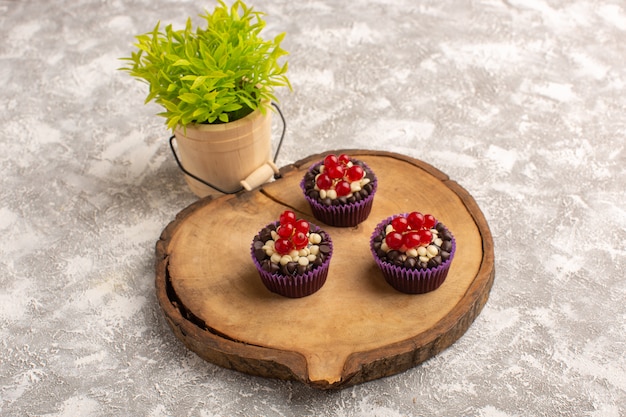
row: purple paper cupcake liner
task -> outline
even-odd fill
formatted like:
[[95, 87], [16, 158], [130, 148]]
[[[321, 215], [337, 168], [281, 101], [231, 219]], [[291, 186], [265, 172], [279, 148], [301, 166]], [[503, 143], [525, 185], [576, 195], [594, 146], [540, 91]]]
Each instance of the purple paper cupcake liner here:
[[[286, 276], [279, 273], [271, 273], [263, 269], [254, 254], [254, 242], [251, 246], [251, 256], [262, 282], [268, 290], [280, 295], [291, 298], [301, 298], [312, 294], [318, 291], [325, 283], [328, 275], [329, 265], [333, 252], [333, 247], [331, 238], [327, 233], [330, 251], [324, 262], [319, 266], [306, 274]], [[310, 222], [310, 230], [314, 233], [318, 233], [323, 230]], [[277, 225], [278, 221], [265, 226]]]
[[[343, 205], [329, 206], [320, 203], [315, 199], [309, 197], [306, 193], [305, 182], [304, 178], [300, 181], [300, 186], [315, 218], [328, 225], [336, 227], [354, 227], [366, 220], [370, 214], [377, 188], [377, 179], [374, 173], [365, 163], [361, 161], [364, 168], [373, 176], [372, 185], [372, 192], [363, 200], [353, 203]], [[319, 162], [310, 167], [309, 172], [323, 163], [324, 162]]]
[[370, 240], [370, 249], [376, 263], [380, 269], [387, 283], [397, 290], [404, 293], [411, 294], [421, 294], [433, 291], [440, 287], [446, 279], [450, 267], [456, 251], [456, 242], [453, 235], [451, 242], [452, 246], [449, 259], [438, 266], [434, 268], [422, 269], [412, 269], [396, 266], [379, 258], [374, 248], [374, 238], [382, 233], [383, 229], [399, 214], [390, 217], [378, 224], [373, 233]]

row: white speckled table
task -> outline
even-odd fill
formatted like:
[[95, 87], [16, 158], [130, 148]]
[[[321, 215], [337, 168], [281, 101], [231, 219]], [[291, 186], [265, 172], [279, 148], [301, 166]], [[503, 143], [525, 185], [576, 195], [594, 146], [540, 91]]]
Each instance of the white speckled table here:
[[205, 362], [184, 347], [168, 328], [156, 299], [154, 284], [154, 247], [163, 228], [183, 209], [197, 199], [187, 188], [167, 146], [168, 133], [154, 105], [143, 106], [145, 87], [117, 69], [120, 57], [129, 54], [134, 35], [150, 30], [158, 19], [180, 25], [214, 3], [162, 0], [57, 2], [0, 0], [0, 233], [0, 416], [414, 416], [626, 416], [626, 150], [626, 6], [622, 1], [562, 0], [455, 1], [357, 0], [351, 2], [266, 0], [252, 3], [268, 13], [268, 34], [285, 31], [294, 93], [279, 93], [289, 129], [277, 164], [281, 167], [313, 153], [339, 148], [382, 149], [418, 158], [440, 169], [472, 194], [488, 221], [494, 239], [496, 278], [485, 308], [464, 336], [444, 352], [406, 372], [334, 392], [318, 391], [298, 383], [249, 376]]

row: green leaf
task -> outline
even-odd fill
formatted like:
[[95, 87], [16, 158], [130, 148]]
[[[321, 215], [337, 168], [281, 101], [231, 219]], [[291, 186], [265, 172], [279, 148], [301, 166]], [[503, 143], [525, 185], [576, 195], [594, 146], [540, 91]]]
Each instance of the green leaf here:
[[191, 64], [188, 60], [184, 59], [179, 59], [171, 65], [176, 66], [190, 66]]
[[192, 114], [194, 118], [199, 120], [206, 119], [206, 114], [207, 116], [209, 112], [207, 109], [203, 108], [198, 108]]
[[238, 99], [242, 102], [248, 107], [254, 109], [255, 109], [256, 106], [252, 103], [252, 101], [247, 98], [244, 94], [239, 94], [238, 97]]
[[196, 89], [200, 86], [204, 84], [208, 78], [207, 76], [197, 76], [192, 85], [190, 88], [191, 90], [195, 90]]
[[175, 115], [170, 118], [167, 126], [169, 126], [167, 127], [173, 130], [179, 123], [181, 118], [179, 115]]
[[168, 100], [162, 99], [160, 100], [160, 104], [164, 106], [169, 112], [176, 113], [178, 112], [178, 109], [176, 105], [172, 102]]
[[218, 93], [214, 90], [207, 93], [203, 96], [203, 100], [206, 102], [213, 102], [216, 98]]
[[242, 108], [243, 107], [239, 104], [235, 103], [231, 103], [224, 106], [222, 106], [222, 110], [226, 112], [233, 112], [238, 110]]
[[189, 93], [184, 93], [179, 96], [179, 98], [182, 102], [186, 103], [193, 104], [197, 103], [201, 98], [197, 94]]
[[274, 38], [274, 43], [276, 44], [280, 44], [284, 39], [287, 33], [283, 32], [279, 34]]

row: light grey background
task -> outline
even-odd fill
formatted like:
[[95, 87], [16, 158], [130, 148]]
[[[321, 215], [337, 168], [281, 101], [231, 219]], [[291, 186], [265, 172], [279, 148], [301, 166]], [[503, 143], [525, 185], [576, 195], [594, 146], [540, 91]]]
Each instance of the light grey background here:
[[116, 58], [130, 54], [134, 35], [151, 30], [158, 19], [181, 27], [188, 15], [196, 16], [213, 2], [153, 0], [78, 0], [70, 2], [0, 0], [0, 409], [1, 416], [360, 416], [626, 416], [626, 280], [625, 143], [626, 129], [626, 7], [624, 1], [560, 0], [353, 0], [257, 0], [252, 4], [268, 13], [268, 37], [285, 30], [293, 93], [279, 92], [288, 127], [279, 167], [314, 153], [340, 148], [384, 149], [422, 159], [443, 171], [472, 194], [488, 220], [495, 241], [496, 279], [487, 305], [465, 335], [445, 352], [408, 372], [336, 392], [319, 392], [297, 383], [252, 377], [206, 363], [185, 348], [169, 331], [156, 300], [154, 286], [154, 245], [164, 227], [197, 198], [188, 191], [167, 146], [168, 133], [155, 105], [143, 106], [146, 87], [115, 69], [122, 64]]

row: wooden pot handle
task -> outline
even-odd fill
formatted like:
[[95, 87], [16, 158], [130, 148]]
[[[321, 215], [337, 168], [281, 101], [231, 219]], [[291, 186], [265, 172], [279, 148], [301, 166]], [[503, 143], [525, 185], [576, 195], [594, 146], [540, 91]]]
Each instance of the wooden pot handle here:
[[271, 161], [269, 161], [254, 171], [245, 179], [240, 182], [241, 186], [247, 191], [251, 191], [261, 185], [269, 181], [274, 177], [279, 174], [279, 168]]

